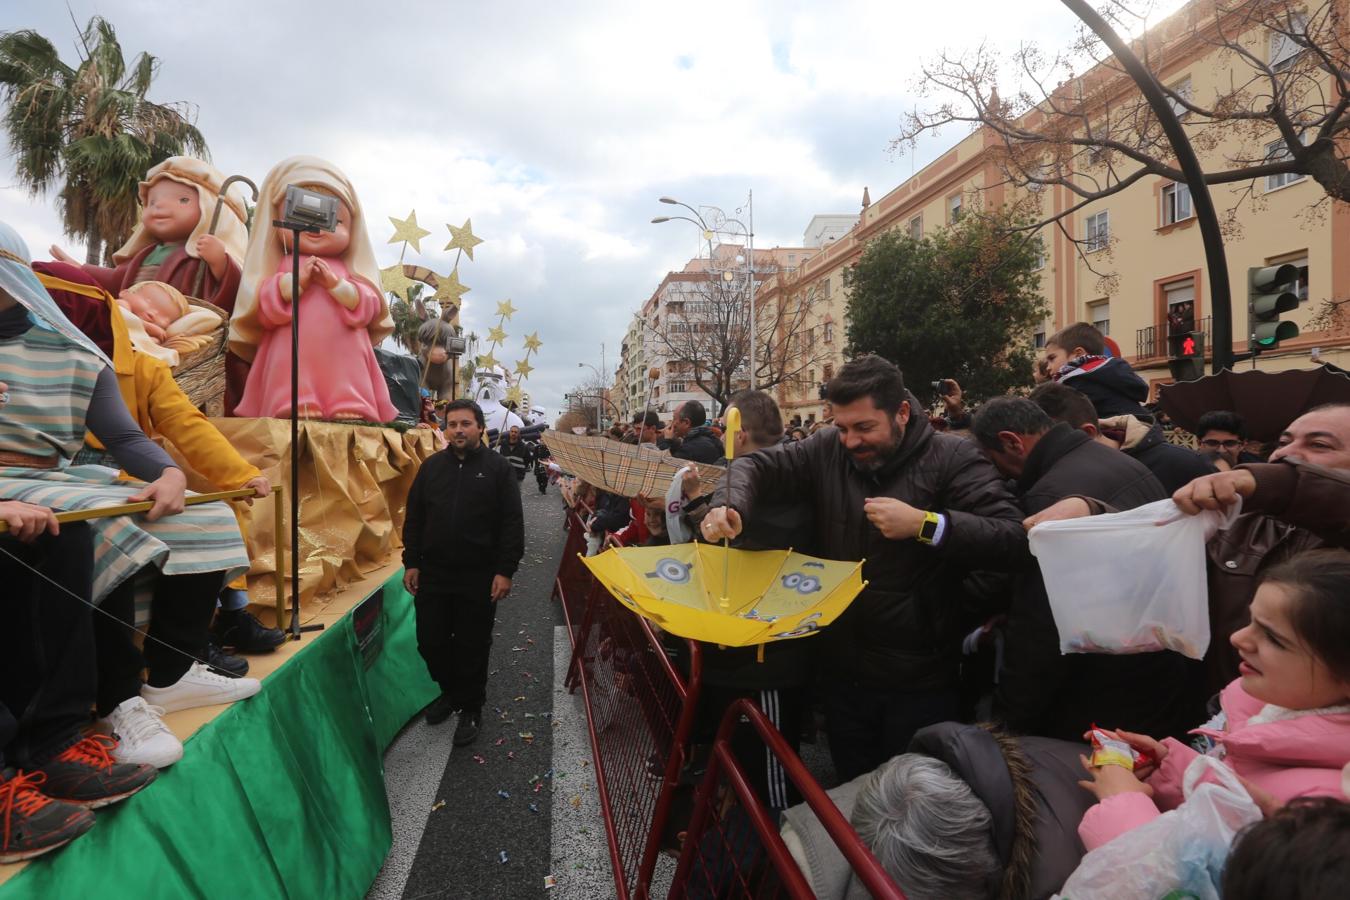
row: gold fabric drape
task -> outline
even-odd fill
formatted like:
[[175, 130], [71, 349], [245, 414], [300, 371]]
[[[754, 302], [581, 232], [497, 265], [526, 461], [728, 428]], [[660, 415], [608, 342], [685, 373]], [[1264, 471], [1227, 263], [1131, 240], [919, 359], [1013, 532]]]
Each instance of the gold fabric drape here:
[[[406, 510], [406, 498], [419, 465], [436, 450], [431, 430], [414, 429], [401, 433], [393, 429], [303, 420], [300, 425], [300, 567], [302, 619], [322, 608], [336, 591], [393, 559], [402, 546], [401, 532]], [[266, 418], [212, 418], [212, 422], [245, 459], [257, 466], [274, 483], [289, 491], [289, 420]], [[272, 578], [275, 568], [274, 494], [244, 509], [251, 566], [248, 576], [251, 602], [271, 608], [275, 602], [275, 588]], [[209, 490], [201, 476], [179, 459], [192, 490]], [[289, 532], [289, 498], [284, 507], [286, 528]]]

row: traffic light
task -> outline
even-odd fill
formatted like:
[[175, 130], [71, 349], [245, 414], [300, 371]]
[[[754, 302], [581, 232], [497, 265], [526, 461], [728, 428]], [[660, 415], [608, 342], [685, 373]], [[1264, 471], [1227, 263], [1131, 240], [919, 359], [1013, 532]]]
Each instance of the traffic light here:
[[1281, 315], [1296, 308], [1300, 302], [1298, 294], [1299, 268], [1291, 264], [1249, 268], [1249, 346], [1254, 354], [1275, 349], [1281, 341], [1296, 337], [1300, 332], [1296, 323], [1281, 320]]
[[1204, 376], [1205, 337], [1203, 332], [1195, 331], [1169, 335], [1169, 368], [1175, 381], [1192, 381]]

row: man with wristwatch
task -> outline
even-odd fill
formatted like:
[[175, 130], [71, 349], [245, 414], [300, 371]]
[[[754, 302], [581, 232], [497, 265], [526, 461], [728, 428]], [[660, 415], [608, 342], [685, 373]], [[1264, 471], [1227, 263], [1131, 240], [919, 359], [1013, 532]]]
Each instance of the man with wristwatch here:
[[973, 442], [933, 430], [916, 399], [905, 388], [900, 369], [878, 356], [864, 356], [845, 365], [826, 388], [835, 423], [802, 441], [737, 458], [721, 481], [699, 531], [705, 541], [737, 536], [770, 499], [801, 499], [812, 507], [818, 554], [825, 558], [863, 560], [867, 586], [844, 614], [820, 634], [821, 674], [832, 754], [839, 777], [848, 781], [905, 750], [913, 733], [925, 725], [957, 717], [961, 637], [984, 619], [965, 592], [965, 579], [973, 570], [1018, 568], [1029, 559], [1019, 509], [1000, 476]]

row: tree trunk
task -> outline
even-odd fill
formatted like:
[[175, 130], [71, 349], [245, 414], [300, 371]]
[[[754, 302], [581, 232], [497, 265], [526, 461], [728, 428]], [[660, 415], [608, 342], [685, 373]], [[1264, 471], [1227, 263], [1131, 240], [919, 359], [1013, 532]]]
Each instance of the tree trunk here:
[[104, 241], [98, 235], [95, 213], [91, 210], [86, 217], [86, 227], [85, 232], [88, 238], [86, 258], [86, 263], [90, 265], [101, 265]]

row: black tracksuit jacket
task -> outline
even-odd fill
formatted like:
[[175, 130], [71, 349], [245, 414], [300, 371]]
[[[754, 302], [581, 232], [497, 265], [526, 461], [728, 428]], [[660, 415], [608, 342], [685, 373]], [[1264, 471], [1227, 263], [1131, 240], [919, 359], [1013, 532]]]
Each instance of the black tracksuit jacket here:
[[469, 449], [462, 461], [449, 447], [429, 457], [418, 471], [409, 494], [403, 533], [405, 567], [447, 573], [457, 570], [485, 571], [513, 578], [524, 552], [524, 527], [519, 482], [510, 461], [480, 445]]

